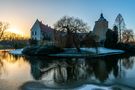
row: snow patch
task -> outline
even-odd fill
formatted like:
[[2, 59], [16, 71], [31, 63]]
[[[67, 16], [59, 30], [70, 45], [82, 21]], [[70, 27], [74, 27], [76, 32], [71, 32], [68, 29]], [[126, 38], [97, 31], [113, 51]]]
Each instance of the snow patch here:
[[21, 55], [23, 50], [24, 49], [16, 49], [14, 50], [10, 50], [9, 53], [16, 55]]
[[[124, 53], [124, 51], [123, 50], [113, 49], [106, 48], [102, 47], [98, 47], [97, 51], [98, 49], [98, 54], [103, 54], [116, 53]], [[82, 51], [86, 51], [96, 53], [96, 49], [94, 48], [81, 48]]]
[[113, 90], [109, 87], [102, 86], [92, 85], [84, 85], [86, 86], [82, 87], [79, 89], [77, 90]]
[[[104, 47], [98, 47], [97, 51], [98, 50], [98, 55], [111, 55], [111, 54], [121, 54], [121, 53], [124, 53], [124, 51], [123, 50], [118, 50], [118, 49], [108, 49], [108, 48], [104, 48]], [[54, 56], [71, 56], [71, 55], [74, 56], [73, 54], [75, 54], [75, 56], [83, 56], [83, 54], [80, 53], [75, 53], [76, 52], [76, 49], [74, 48], [69, 49], [69, 51], [66, 48], [67, 52], [69, 52], [69, 53], [58, 53], [58, 54], [54, 54], [49, 56], [53, 56], [54, 55]], [[23, 49], [15, 49], [15, 50], [10, 50], [9, 53], [14, 54], [14, 55], [21, 55], [22, 54]], [[80, 48], [82, 51], [89, 52], [91, 53], [92, 52], [92, 53], [96, 53], [96, 49], [95, 48]], [[73, 51], [72, 53], [71, 51]], [[70, 55], [70, 54], [72, 54]], [[70, 51], [70, 52], [69, 51]], [[86, 55], [86, 54], [85, 55]]]

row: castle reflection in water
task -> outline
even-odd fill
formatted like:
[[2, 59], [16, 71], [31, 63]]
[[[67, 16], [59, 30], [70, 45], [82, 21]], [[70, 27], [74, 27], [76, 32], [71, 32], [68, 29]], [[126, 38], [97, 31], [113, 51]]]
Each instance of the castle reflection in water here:
[[[43, 57], [39, 57], [31, 56], [33, 57], [27, 56], [18, 56], [12, 55], [8, 53], [5, 51], [0, 51], [0, 77], [5, 79], [10, 78], [15, 78], [19, 75], [21, 75], [17, 77], [23, 77], [21, 78], [15, 79], [19, 82], [20, 80], [20, 85], [22, 84], [33, 80], [34, 81], [38, 81], [43, 84], [47, 87], [55, 87], [59, 88], [60, 87], [64, 88], [66, 87], [70, 88], [74, 87], [78, 87], [82, 85], [90, 83], [93, 84], [109, 84], [114, 83], [114, 81], [124, 78], [130, 77], [131, 76], [131, 77], [135, 74], [130, 73], [130, 75], [130, 76], [127, 76], [129, 73], [127, 73], [135, 67], [134, 64], [134, 56], [122, 55], [107, 56], [95, 58], [61, 58]], [[18, 74], [19, 73], [20, 73], [22, 74]], [[13, 73], [14, 71], [14, 75]]]

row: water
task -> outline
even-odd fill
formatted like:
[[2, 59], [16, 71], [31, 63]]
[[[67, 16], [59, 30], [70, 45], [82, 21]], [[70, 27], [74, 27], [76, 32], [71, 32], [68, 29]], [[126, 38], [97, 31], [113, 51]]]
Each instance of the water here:
[[0, 90], [47, 90], [54, 89], [61, 90], [59, 89], [66, 90], [64, 89], [75, 90], [135, 90], [135, 61], [135, 56], [127, 55], [120, 55], [108, 56], [96, 58], [57, 58], [43, 57], [39, 57], [31, 56], [33, 57], [25, 56], [16, 56], [12, 55], [5, 51], [0, 51]]

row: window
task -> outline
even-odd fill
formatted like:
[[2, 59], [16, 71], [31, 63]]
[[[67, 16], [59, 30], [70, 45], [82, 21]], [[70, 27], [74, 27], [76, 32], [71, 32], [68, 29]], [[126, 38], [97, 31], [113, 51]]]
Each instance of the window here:
[[36, 36], [36, 32], [35, 30], [35, 34]]

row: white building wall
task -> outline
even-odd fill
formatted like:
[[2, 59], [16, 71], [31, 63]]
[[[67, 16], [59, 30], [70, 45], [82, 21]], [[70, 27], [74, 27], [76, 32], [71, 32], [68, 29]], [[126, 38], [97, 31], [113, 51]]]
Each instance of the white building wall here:
[[40, 26], [38, 22], [39, 21], [36, 21], [31, 30], [31, 38], [35, 40], [41, 40], [42, 34], [41, 36], [41, 31]]

